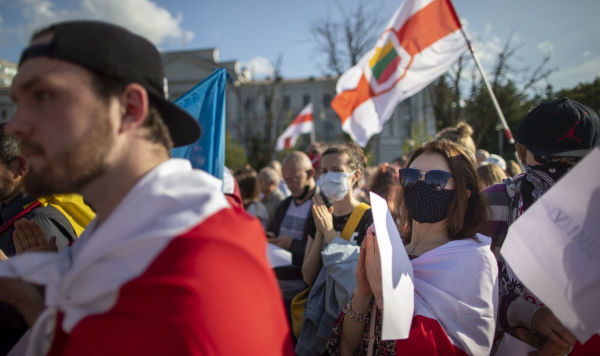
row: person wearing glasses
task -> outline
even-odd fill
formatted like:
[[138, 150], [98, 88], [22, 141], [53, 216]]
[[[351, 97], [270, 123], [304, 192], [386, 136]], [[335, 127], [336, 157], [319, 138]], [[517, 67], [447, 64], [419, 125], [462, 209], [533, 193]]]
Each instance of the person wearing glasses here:
[[487, 204], [479, 189], [474, 157], [459, 145], [446, 139], [427, 143], [412, 153], [405, 168], [399, 169], [399, 178], [403, 194], [397, 205], [401, 211], [401, 224], [406, 230], [402, 237], [414, 271], [414, 311], [409, 338], [401, 340], [381, 341], [383, 302], [382, 298], [381, 271], [376, 235], [370, 228], [361, 247], [356, 273], [357, 285], [352, 299], [344, 308], [330, 336], [328, 350], [333, 355], [388, 355], [392, 354], [421, 355], [488, 355], [493, 341], [497, 303], [497, 265], [490, 248], [490, 238], [477, 233], [486, 222]]
[[[283, 162], [282, 169], [283, 179], [292, 194], [282, 201], [277, 208], [267, 230], [268, 242], [291, 252], [292, 265], [275, 267], [274, 271], [277, 277], [289, 318], [290, 304], [294, 296], [307, 287], [302, 279], [301, 268], [306, 248], [307, 236], [315, 236], [316, 229], [311, 209], [313, 203], [312, 196], [321, 193], [320, 189], [316, 184], [314, 177], [315, 171], [309, 158], [303, 151], [293, 151], [287, 155]], [[329, 204], [327, 199], [322, 193], [321, 196], [328, 206]]]
[[487, 188], [485, 192], [492, 211], [489, 223], [489, 229], [493, 242], [493, 250], [498, 260], [500, 273], [500, 307], [498, 317], [498, 336], [495, 344], [500, 344], [504, 332], [508, 333], [548, 354], [564, 355], [572, 349], [571, 355], [597, 354], [585, 350], [592, 343], [600, 344], [600, 338], [596, 335], [583, 346], [577, 343], [574, 337], [542, 302], [522, 284], [505, 263], [500, 251], [510, 225], [590, 151], [600, 145], [600, 124], [598, 114], [591, 108], [578, 102], [564, 98], [560, 98], [541, 103], [527, 114], [519, 129], [517, 139], [521, 148], [520, 156], [524, 156], [526, 169], [524, 173]]

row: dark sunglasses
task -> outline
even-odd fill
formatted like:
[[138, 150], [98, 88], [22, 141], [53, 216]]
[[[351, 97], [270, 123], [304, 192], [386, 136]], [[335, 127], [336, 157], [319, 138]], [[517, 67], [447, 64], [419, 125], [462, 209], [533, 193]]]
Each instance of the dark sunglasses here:
[[431, 170], [425, 173], [423, 173], [419, 170], [414, 168], [400, 168], [399, 171], [399, 179], [400, 183], [403, 187], [408, 188], [414, 186], [423, 174], [425, 176], [425, 182], [431, 190], [440, 191], [444, 189], [449, 180], [452, 176], [450, 173], [442, 170]]
[[535, 160], [541, 164], [545, 165], [561, 161], [564, 158], [568, 158], [568, 162], [571, 163], [576, 163], [580, 160], [579, 159], [575, 157], [562, 157], [543, 155], [534, 154], [533, 156]]

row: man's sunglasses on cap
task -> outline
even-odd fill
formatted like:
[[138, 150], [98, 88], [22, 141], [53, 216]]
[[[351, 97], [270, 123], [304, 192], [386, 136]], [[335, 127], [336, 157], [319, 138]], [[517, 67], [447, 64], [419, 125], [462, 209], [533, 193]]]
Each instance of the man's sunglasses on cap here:
[[430, 189], [436, 191], [440, 191], [444, 189], [449, 180], [452, 176], [450, 173], [442, 170], [431, 170], [425, 173], [424, 173], [417, 169], [413, 168], [400, 168], [399, 171], [399, 179], [400, 183], [404, 188], [408, 188], [414, 186], [423, 174], [425, 178], [425, 182]]

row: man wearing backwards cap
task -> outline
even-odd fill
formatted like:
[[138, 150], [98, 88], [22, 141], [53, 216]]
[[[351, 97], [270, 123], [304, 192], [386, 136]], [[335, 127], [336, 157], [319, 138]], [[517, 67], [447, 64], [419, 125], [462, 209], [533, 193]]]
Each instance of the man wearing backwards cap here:
[[499, 325], [498, 331], [505, 331], [525, 341], [549, 354], [566, 354], [575, 346], [571, 355], [586, 354], [590, 351], [589, 347], [597, 347], [600, 340], [597, 335], [584, 345], [576, 344], [576, 339], [562, 324], [547, 307], [516, 278], [499, 253], [509, 226], [513, 222], [589, 152], [600, 144], [600, 121], [598, 115], [589, 107], [573, 100], [562, 98], [542, 103], [529, 112], [519, 128], [517, 140], [526, 147], [526, 172], [513, 178], [508, 178], [502, 183], [490, 187], [485, 190], [491, 208], [490, 231], [492, 236], [494, 252], [499, 262], [500, 278], [500, 306], [498, 315]]
[[[170, 158], [170, 147], [190, 144], [198, 139], [201, 130], [193, 118], [165, 98], [163, 71], [158, 51], [150, 42], [120, 27], [100, 22], [78, 21], [56, 24], [35, 34], [24, 51], [10, 92], [18, 108], [6, 130], [20, 138], [31, 168], [27, 183], [27, 190], [36, 194], [79, 192], [93, 205], [98, 215], [77, 242], [62, 254], [25, 254], [0, 264], [0, 300], [14, 304], [32, 327], [28, 347], [31, 355], [166, 355], [280, 355], [292, 352], [289, 333], [279, 290], [265, 255], [264, 233], [259, 222], [229, 205], [221, 192], [221, 182], [204, 172], [192, 169], [188, 161]], [[18, 279], [5, 277], [17, 277], [32, 283], [45, 285], [45, 308], [36, 289]]]

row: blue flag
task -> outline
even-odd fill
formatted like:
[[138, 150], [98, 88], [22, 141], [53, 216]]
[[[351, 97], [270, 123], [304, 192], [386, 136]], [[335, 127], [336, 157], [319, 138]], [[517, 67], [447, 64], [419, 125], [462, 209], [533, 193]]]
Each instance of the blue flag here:
[[180, 97], [176, 99], [174, 103], [184, 109], [198, 121], [202, 129], [202, 134], [199, 140], [187, 146], [173, 148], [171, 152], [173, 157], [188, 159], [194, 168], [202, 169], [222, 180], [225, 162], [225, 120], [227, 71], [223, 68], [216, 71], [210, 76]]

